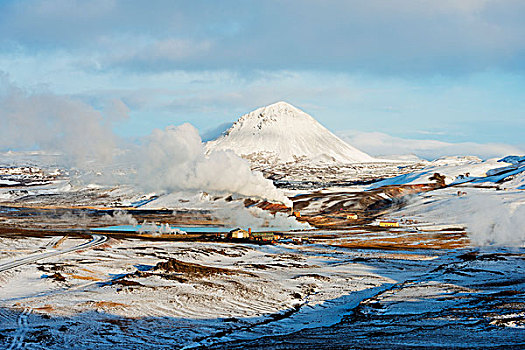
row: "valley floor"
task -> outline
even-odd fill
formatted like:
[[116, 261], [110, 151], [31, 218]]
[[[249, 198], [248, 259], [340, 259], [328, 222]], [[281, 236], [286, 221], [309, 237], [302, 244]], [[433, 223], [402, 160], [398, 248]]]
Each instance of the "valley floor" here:
[[333, 237], [329, 243], [260, 245], [229, 243], [155, 241], [132, 239], [111, 239], [96, 246], [78, 250], [73, 249], [91, 240], [87, 238], [67, 238], [55, 249], [57, 238], [26, 238], [5, 236], [0, 239], [0, 262], [24, 256], [73, 248], [70, 252], [50, 256], [31, 263], [0, 272], [0, 342], [5, 349], [26, 348], [39, 349], [94, 348], [104, 349], [114, 347], [125, 349], [160, 348], [403, 348], [414, 346], [445, 348], [514, 347], [525, 346], [525, 278], [525, 249], [429, 249], [395, 250], [344, 248]]
[[[521, 163], [505, 170], [507, 179], [501, 183], [499, 170], [484, 177], [485, 171], [443, 184], [428, 183], [434, 168], [385, 180], [383, 186], [344, 183], [330, 188], [309, 188], [313, 182], [290, 183], [286, 190], [300, 216], [300, 224], [290, 215], [290, 208], [255, 200], [204, 194], [185, 196], [136, 193], [124, 187], [73, 186], [64, 174], [6, 167], [0, 191], [0, 349], [242, 349], [246, 348], [291, 349], [375, 348], [380, 349], [433, 348], [525, 348], [525, 252], [522, 221], [525, 201], [522, 188], [525, 165]], [[259, 222], [271, 226], [287, 239], [268, 244], [221, 239], [217, 234], [208, 235], [170, 231], [172, 226], [224, 227], [233, 214], [240, 223], [246, 211], [260, 215]], [[467, 166], [454, 164], [442, 167], [450, 178], [481, 165], [469, 160]], [[139, 231], [137, 224], [143, 222], [164, 223], [166, 231]], [[91, 229], [115, 225], [137, 227], [136, 232], [110, 232]], [[400, 224], [392, 227], [379, 226], [390, 221]]]

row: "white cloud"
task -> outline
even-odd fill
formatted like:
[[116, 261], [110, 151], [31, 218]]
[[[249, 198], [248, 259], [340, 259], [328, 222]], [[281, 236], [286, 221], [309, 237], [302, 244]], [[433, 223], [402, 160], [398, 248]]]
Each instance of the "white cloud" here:
[[187, 64], [188, 61], [199, 59], [206, 55], [213, 47], [213, 43], [208, 40], [196, 40], [172, 38], [160, 40], [145, 37], [140, 39], [140, 44], [136, 41], [130, 45], [128, 41], [124, 39], [124, 44], [120, 43], [116, 43], [115, 47], [119, 50], [114, 50], [115, 54], [104, 57], [103, 55], [98, 63], [102, 64], [102, 68], [106, 67], [131, 65], [137, 68], [146, 68], [153, 71], [158, 70], [163, 70], [166, 65], [174, 65]]
[[268, 69], [272, 70], [313, 68], [338, 71], [401, 75], [472, 73], [492, 68], [523, 72], [524, 66], [522, 58], [525, 47], [523, 38], [524, 22], [520, 15], [525, 9], [525, 2], [517, 0], [424, 0], [314, 1], [298, 0], [281, 2], [269, 1], [230, 1], [210, 2], [173, 1], [133, 2], [120, 0], [104, 1], [29, 0], [24, 2], [0, 2], [0, 46], [3, 52], [19, 52], [21, 48], [30, 52], [53, 52], [59, 58], [63, 51], [73, 53], [80, 58], [98, 53], [102, 62], [110, 61], [123, 45], [132, 53], [127, 60], [113, 62], [120, 68], [133, 71], [190, 69], [197, 70], [216, 69], [247, 70]]
[[434, 159], [443, 156], [466, 155], [474, 155], [485, 159], [494, 157], [498, 157], [508, 155], [520, 155], [525, 154], [525, 150], [515, 146], [495, 143], [489, 143], [483, 144], [471, 142], [451, 143], [435, 140], [406, 139], [389, 135], [381, 132], [370, 132], [342, 131], [337, 133], [341, 138], [353, 146], [374, 156], [383, 156], [412, 154], [425, 159]]

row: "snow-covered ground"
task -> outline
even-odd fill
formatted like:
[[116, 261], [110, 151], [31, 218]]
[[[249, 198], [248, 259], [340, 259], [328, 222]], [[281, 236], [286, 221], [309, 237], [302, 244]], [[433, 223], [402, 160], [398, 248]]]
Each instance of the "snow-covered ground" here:
[[433, 174], [437, 173], [445, 176], [445, 181], [446, 185], [468, 183], [478, 183], [476, 184], [489, 183], [495, 184], [502, 182], [500, 188], [517, 189], [523, 189], [525, 166], [525, 160], [517, 161], [511, 158], [493, 159], [489, 159], [484, 161], [476, 157], [444, 157], [428, 163], [420, 170], [376, 182], [369, 187], [370, 189], [390, 185], [419, 184], [427, 183], [431, 182], [430, 178]]
[[[157, 242], [134, 240], [111, 240], [102, 247], [51, 257], [32, 265], [22, 266], [1, 274], [0, 326], [4, 344], [30, 344], [35, 348], [66, 348], [73, 345], [84, 348], [117, 346], [125, 349], [144, 346], [186, 348], [215, 345], [268, 337], [284, 337], [311, 329], [339, 325], [354, 314], [356, 309], [381, 304], [381, 315], [412, 314], [414, 324], [424, 324], [429, 315], [440, 316], [440, 312], [464, 305], [460, 295], [473, 299], [501, 292], [509, 288], [487, 287], [493, 281], [509, 281], [516, 292], [500, 299], [501, 304], [509, 297], [514, 303], [525, 286], [520, 279], [524, 272], [522, 253], [502, 250], [494, 252], [500, 258], [478, 261], [458, 257], [466, 251], [449, 252], [441, 251], [389, 252], [350, 250], [321, 245], [289, 245], [263, 246], [217, 243]], [[509, 305], [492, 314], [483, 308], [477, 311], [486, 313], [475, 334], [499, 335], [498, 329], [506, 329], [508, 334], [521, 334], [523, 324], [519, 307]], [[170, 258], [211, 268], [209, 272], [172, 271], [155, 268], [157, 264]], [[25, 239], [27, 250], [45, 249], [46, 240]], [[0, 251], [5, 261], [4, 251], [12, 247], [12, 240], [4, 238], [0, 243]], [[443, 265], [463, 264], [455, 267], [460, 274], [452, 274]], [[501, 337], [492, 340], [497, 344], [512, 344], [511, 340]], [[450, 318], [438, 322], [452, 326], [456, 323]], [[25, 319], [23, 327], [16, 326], [21, 318]], [[499, 324], [492, 330], [491, 324]]]
[[384, 186], [428, 183], [431, 176], [436, 173], [446, 176], [444, 180], [447, 187], [405, 198], [403, 208], [391, 214], [398, 219], [416, 220], [416, 227], [456, 224], [467, 229], [470, 235], [471, 243], [479, 245], [502, 245], [525, 246], [525, 194], [523, 185], [525, 181], [525, 163], [523, 158], [515, 157], [508, 157], [501, 159], [491, 159], [484, 161], [471, 157], [447, 157], [430, 163], [424, 168], [418, 171], [377, 182], [368, 187], [369, 191]]
[[[381, 347], [385, 348], [426, 347], [524, 347], [525, 261], [523, 220], [525, 216], [524, 161], [518, 157], [483, 161], [470, 157], [454, 157], [417, 165], [366, 166], [378, 177], [393, 176], [374, 184], [342, 182], [343, 186], [313, 191], [307, 187], [282, 189], [287, 195], [305, 199], [302, 214], [316, 216], [330, 209], [366, 208], [377, 200], [385, 202], [386, 216], [400, 221], [400, 227], [383, 229], [367, 223], [334, 230], [298, 232], [297, 237], [309, 238], [301, 245], [282, 243], [273, 245], [113, 238], [90, 245], [91, 237], [70, 237], [53, 229], [93, 226], [93, 217], [82, 216], [96, 208], [132, 208], [173, 220], [184, 219], [183, 210], [226, 212], [220, 219], [247, 220], [242, 195], [195, 192], [167, 193], [145, 193], [132, 186], [106, 186], [88, 183], [50, 165], [3, 167], [3, 181], [20, 181], [20, 185], [6, 183], [0, 189], [1, 236], [0, 243], [0, 285], [0, 345], [5, 348], [60, 349], [73, 348], [280, 348]], [[379, 186], [427, 184], [435, 173], [443, 175], [446, 187], [399, 197], [390, 195]], [[98, 224], [131, 223], [133, 216], [122, 213], [95, 217]], [[325, 181], [330, 170], [310, 166], [308, 177]], [[26, 226], [41, 229], [43, 234], [20, 235], [17, 230]], [[74, 215], [59, 210], [73, 207], [78, 209]], [[290, 181], [283, 166], [280, 181]], [[12, 264], [29, 256], [26, 264]], [[355, 173], [365, 176], [357, 164]], [[35, 179], [47, 179], [37, 185]], [[282, 220], [296, 220], [287, 216]]]

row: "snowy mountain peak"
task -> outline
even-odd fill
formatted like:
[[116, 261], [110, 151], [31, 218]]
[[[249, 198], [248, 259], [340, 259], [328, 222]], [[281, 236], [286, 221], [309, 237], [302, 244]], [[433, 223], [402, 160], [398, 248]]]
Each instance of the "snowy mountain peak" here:
[[280, 109], [288, 109], [297, 111], [301, 111], [292, 105], [284, 101], [279, 101], [277, 102], [261, 108], [271, 109], [275, 108]]
[[208, 142], [206, 146], [209, 153], [216, 150], [231, 150], [247, 159], [258, 162], [284, 163], [302, 160], [329, 163], [337, 162], [342, 163], [369, 162], [374, 161], [375, 159], [347, 144], [324, 127], [308, 114], [289, 104], [281, 101], [255, 110], [239, 118], [224, 135], [213, 141]]
[[280, 101], [269, 105], [265, 107], [261, 107], [255, 111], [261, 110], [265, 112], [266, 113], [271, 113], [284, 114], [286, 115], [303, 113], [303, 114], [307, 115], [307, 114], [290, 104], [284, 101]]
[[270, 124], [279, 124], [283, 127], [290, 123], [296, 123], [302, 120], [317, 123], [311, 116], [288, 103], [282, 101], [263, 107], [259, 108], [239, 118], [239, 120], [232, 126], [241, 125], [244, 127], [251, 126], [257, 134], [264, 128], [268, 128]]

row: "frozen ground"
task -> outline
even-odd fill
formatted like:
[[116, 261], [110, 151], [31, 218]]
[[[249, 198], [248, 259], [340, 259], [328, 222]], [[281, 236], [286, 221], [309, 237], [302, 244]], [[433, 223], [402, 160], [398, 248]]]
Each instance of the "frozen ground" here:
[[[273, 168], [274, 181], [283, 181], [286, 194], [294, 199], [296, 209], [313, 223], [324, 223], [332, 229], [296, 232], [294, 238], [305, 238], [302, 244], [279, 243], [271, 245], [183, 240], [162, 241], [146, 236], [138, 239], [92, 236], [88, 227], [124, 224], [132, 225], [147, 220], [182, 226], [218, 224], [221, 208], [239, 222], [244, 218], [243, 198], [222, 193], [143, 193], [131, 187], [86, 184], [54, 166], [51, 161], [46, 165], [18, 163], [2, 169], [0, 187], [0, 349], [51, 349], [240, 348], [478, 348], [525, 348], [525, 277], [523, 161], [519, 158], [483, 161], [473, 158], [447, 158], [429, 163], [408, 165], [371, 163], [365, 166], [336, 166], [332, 168]], [[397, 219], [401, 227], [379, 228], [378, 220]], [[436, 173], [445, 176], [441, 186], [428, 179]], [[364, 219], [349, 220], [346, 214], [357, 211]], [[368, 181], [391, 176], [379, 186]], [[347, 170], [359, 175], [336, 176]], [[318, 190], [329, 182], [334, 186]]]
[[[215, 347], [220, 348], [279, 347], [281, 343], [293, 348], [371, 347], [438, 346], [442, 347], [525, 346], [524, 319], [525, 257], [523, 249], [491, 249], [391, 251], [348, 249], [326, 244], [263, 246], [227, 243], [160, 242], [112, 239], [101, 246], [51, 257], [1, 273], [0, 339], [5, 348], [59, 349], [70, 348], [174, 348]], [[52, 239], [26, 238], [23, 248], [33, 252], [46, 249]], [[11, 259], [9, 252], [14, 243], [22, 248], [18, 238], [4, 238], [0, 243], [2, 261]], [[171, 267], [156, 264], [177, 259]]]

